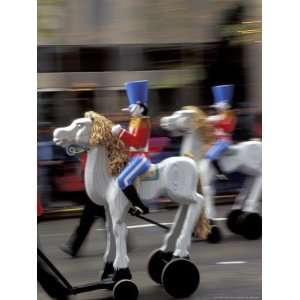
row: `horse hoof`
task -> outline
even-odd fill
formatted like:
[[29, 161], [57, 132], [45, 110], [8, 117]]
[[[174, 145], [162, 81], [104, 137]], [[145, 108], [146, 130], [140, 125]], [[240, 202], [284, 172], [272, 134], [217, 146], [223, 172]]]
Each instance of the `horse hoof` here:
[[241, 229], [237, 221], [238, 221], [238, 218], [244, 213], [240, 210], [231, 210], [227, 217], [227, 221], [226, 222], [228, 229], [232, 232], [236, 234], [241, 234]]
[[138, 298], [139, 292], [137, 287], [135, 283], [130, 280], [126, 279], [122, 280], [121, 280], [116, 283], [113, 289], [113, 296], [115, 300], [135, 300]]
[[164, 267], [162, 275], [162, 284], [168, 294], [176, 298], [183, 298], [188, 297], [193, 294], [196, 290], [199, 284], [200, 280], [200, 275], [198, 269], [195, 264], [188, 260], [179, 258], [171, 261]]
[[104, 280], [108, 278], [112, 278], [114, 274], [115, 271], [113, 267], [113, 262], [106, 262], [104, 268], [104, 270], [101, 276], [101, 280]]
[[173, 254], [172, 259], [172, 260], [179, 259], [181, 259], [190, 260], [190, 256], [183, 256], [185, 257], [174, 256]]
[[255, 240], [260, 238], [262, 234], [262, 218], [259, 214], [255, 213], [251, 213], [245, 212], [247, 213], [244, 213], [239, 217], [237, 222], [241, 229], [241, 233], [246, 239], [251, 240]]
[[163, 252], [162, 250], [156, 249], [158, 250], [153, 251], [150, 257], [148, 264], [148, 273], [151, 279], [155, 282], [159, 284], [161, 284], [162, 283], [161, 276], [164, 268], [167, 263], [171, 260], [173, 256], [173, 252]]
[[207, 237], [207, 241], [210, 243], [219, 243], [222, 239], [222, 235], [221, 231], [219, 227], [215, 225], [214, 224], [211, 228], [211, 230]]
[[125, 279], [128, 280], [132, 279], [132, 276], [129, 268], [122, 268], [117, 270], [116, 270], [113, 276], [113, 277], [112, 281], [117, 283], [117, 282]]

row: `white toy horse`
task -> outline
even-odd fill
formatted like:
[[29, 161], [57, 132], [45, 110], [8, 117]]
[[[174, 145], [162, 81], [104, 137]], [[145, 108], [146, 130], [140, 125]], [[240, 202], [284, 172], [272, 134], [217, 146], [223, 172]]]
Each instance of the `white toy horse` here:
[[[130, 203], [116, 184], [116, 177], [127, 162], [128, 152], [123, 143], [111, 134], [112, 122], [106, 118], [94, 112], [85, 113], [85, 117], [74, 120], [68, 127], [58, 128], [54, 131], [53, 140], [57, 145], [68, 148], [73, 144], [87, 150], [87, 161], [85, 171], [85, 186], [87, 194], [93, 202], [99, 205], [104, 205], [107, 216], [107, 247], [104, 257], [105, 265], [102, 280], [111, 280], [115, 283], [124, 279], [128, 280], [132, 277], [128, 267], [129, 263], [126, 244], [127, 227], [125, 221]], [[148, 267], [151, 278], [155, 281], [163, 284], [168, 293], [174, 296], [182, 295], [187, 296], [194, 292], [198, 285], [199, 281], [198, 269], [188, 259], [192, 233], [194, 227], [204, 206], [204, 199], [197, 191], [197, 185], [198, 177], [196, 164], [192, 159], [185, 157], [171, 157], [156, 165], [152, 165], [146, 179], [140, 181], [137, 189], [141, 199], [145, 201], [164, 196], [179, 204], [179, 208], [171, 229], [166, 235], [162, 247], [152, 255]], [[174, 263], [183, 270], [174, 277], [173, 271]], [[185, 283], [186, 279], [181, 276], [186, 271], [194, 278]], [[174, 292], [174, 287], [179, 279], [181, 289]]]
[[[227, 219], [227, 224], [230, 230], [235, 233], [241, 234], [248, 239], [258, 239], [261, 235], [261, 225], [260, 206], [262, 183], [262, 168], [261, 164], [262, 146], [260, 141], [253, 140], [239, 143], [230, 147], [219, 160], [220, 167], [227, 173], [238, 171], [248, 176], [241, 193], [237, 198]], [[161, 126], [175, 135], [182, 135], [183, 139], [181, 147], [181, 155], [192, 157], [197, 162], [203, 194], [205, 199], [207, 215], [210, 220], [214, 219], [216, 216], [213, 198], [215, 194], [213, 183], [216, 173], [214, 168], [209, 161], [203, 158], [206, 151], [214, 140], [212, 126], [206, 121], [207, 117], [203, 111], [194, 106], [186, 106], [182, 110], [174, 112], [171, 116], [161, 118]]]

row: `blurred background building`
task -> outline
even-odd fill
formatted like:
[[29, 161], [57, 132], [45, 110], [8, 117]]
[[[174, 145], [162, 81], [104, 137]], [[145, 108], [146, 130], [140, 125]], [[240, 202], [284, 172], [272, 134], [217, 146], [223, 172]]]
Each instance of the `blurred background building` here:
[[92, 110], [105, 114], [117, 122], [126, 122], [128, 117], [119, 110], [128, 104], [123, 85], [125, 81], [147, 79], [151, 83], [149, 113], [153, 117], [152, 148], [154, 161], [177, 153], [179, 141], [165, 137], [158, 125], [161, 116], [174, 111], [185, 105], [197, 105], [208, 110], [212, 102], [211, 85], [229, 83], [235, 84], [235, 94], [232, 107], [238, 111], [239, 121], [234, 137], [237, 141], [261, 136], [261, 1], [255, 0], [240, 1], [236, 0], [166, 0], [162, 1], [130, 0], [38, 0], [38, 72], [37, 77], [38, 133], [39, 161], [40, 175], [48, 176], [46, 180], [39, 179], [41, 192], [46, 193], [43, 198], [53, 204], [53, 199], [67, 199], [66, 194], [60, 198], [52, 193], [69, 193], [83, 191], [82, 174], [78, 157], [68, 157], [51, 142], [53, 128], [66, 125], [74, 119], [82, 116], [85, 111]]

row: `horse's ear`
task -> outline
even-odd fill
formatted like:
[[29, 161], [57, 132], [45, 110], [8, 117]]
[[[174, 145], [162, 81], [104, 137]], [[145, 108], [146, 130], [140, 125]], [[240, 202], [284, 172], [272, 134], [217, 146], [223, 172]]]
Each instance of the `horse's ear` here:
[[89, 118], [92, 120], [94, 120], [94, 112], [92, 111], [88, 111], [90, 112], [85, 112], [84, 115], [84, 117]]

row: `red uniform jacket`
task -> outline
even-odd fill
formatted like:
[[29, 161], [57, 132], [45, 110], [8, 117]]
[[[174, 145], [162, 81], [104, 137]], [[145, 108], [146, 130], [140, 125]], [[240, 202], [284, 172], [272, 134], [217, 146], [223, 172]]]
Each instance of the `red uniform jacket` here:
[[235, 128], [236, 124], [236, 118], [234, 114], [223, 114], [215, 117], [215, 119], [213, 118], [207, 120], [215, 127], [215, 135], [219, 141], [220, 140], [231, 141], [231, 134]]
[[124, 144], [130, 147], [130, 156], [139, 155], [143, 155], [148, 156], [148, 147], [150, 136], [151, 129], [150, 118], [148, 117], [134, 117], [130, 119], [128, 130], [122, 129], [118, 137], [124, 142]]

